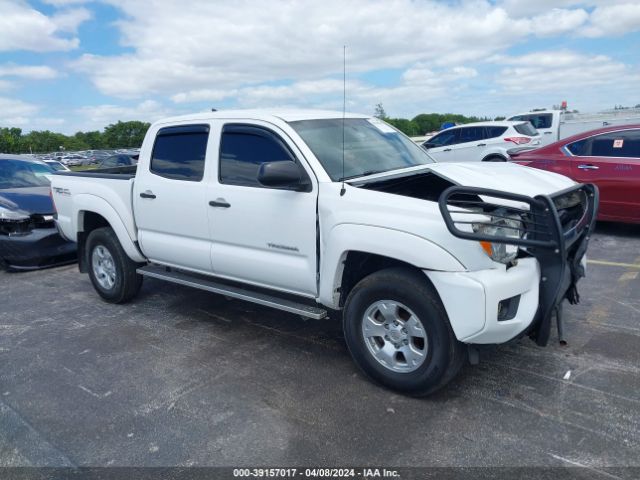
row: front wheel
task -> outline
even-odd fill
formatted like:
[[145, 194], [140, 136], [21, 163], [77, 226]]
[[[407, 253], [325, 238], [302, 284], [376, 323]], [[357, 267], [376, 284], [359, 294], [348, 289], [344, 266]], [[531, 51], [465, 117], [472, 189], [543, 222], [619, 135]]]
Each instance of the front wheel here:
[[434, 392], [450, 381], [460, 369], [464, 361], [464, 349], [452, 331], [446, 313], [437, 293], [423, 273], [402, 268], [392, 268], [373, 273], [358, 283], [349, 294], [344, 308], [343, 325], [346, 343], [355, 362], [366, 375], [386, 387], [416, 396], [423, 396]]
[[124, 303], [133, 298], [138, 292], [142, 283], [142, 276], [137, 274], [136, 270], [139, 264], [130, 259], [122, 247], [114, 231], [109, 226], [92, 230], [87, 239], [87, 262], [89, 275], [94, 288], [102, 298], [111, 303]]

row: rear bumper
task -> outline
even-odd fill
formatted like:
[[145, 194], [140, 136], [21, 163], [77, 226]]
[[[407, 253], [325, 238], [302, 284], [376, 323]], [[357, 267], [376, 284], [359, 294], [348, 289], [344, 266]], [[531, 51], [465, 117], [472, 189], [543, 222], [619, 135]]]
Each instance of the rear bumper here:
[[11, 270], [31, 270], [76, 262], [76, 244], [63, 239], [55, 228], [33, 229], [29, 234], [20, 236], [0, 236], [0, 258]]

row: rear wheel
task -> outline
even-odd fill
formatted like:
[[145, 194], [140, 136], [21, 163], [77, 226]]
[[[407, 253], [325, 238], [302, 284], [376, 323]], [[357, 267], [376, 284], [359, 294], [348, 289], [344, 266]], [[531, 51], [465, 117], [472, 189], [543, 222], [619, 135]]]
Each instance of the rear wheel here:
[[386, 387], [412, 395], [423, 396], [434, 392], [450, 381], [460, 369], [465, 360], [465, 350], [452, 331], [445, 310], [435, 290], [422, 273], [402, 268], [393, 268], [374, 273], [359, 282], [352, 290], [345, 304], [343, 323], [346, 343], [356, 363], [366, 375]]
[[86, 257], [90, 279], [95, 289], [103, 299], [111, 303], [124, 303], [133, 298], [138, 292], [142, 283], [142, 276], [136, 273], [139, 264], [130, 259], [122, 247], [114, 231], [109, 227], [103, 227], [94, 230], [90, 233], [87, 239]]

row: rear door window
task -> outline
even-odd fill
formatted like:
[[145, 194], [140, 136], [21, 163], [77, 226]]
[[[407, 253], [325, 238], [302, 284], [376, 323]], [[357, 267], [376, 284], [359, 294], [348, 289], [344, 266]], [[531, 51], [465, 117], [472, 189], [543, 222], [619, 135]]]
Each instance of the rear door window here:
[[459, 129], [459, 139], [457, 143], [463, 143], [479, 141], [485, 139], [484, 132], [484, 127], [463, 127]]
[[203, 177], [207, 144], [209, 133], [209, 125], [187, 125], [183, 126], [167, 127], [159, 130], [154, 144], [150, 167], [150, 171], [155, 174], [169, 179], [192, 181], [201, 181]]
[[640, 158], [640, 129], [620, 132], [613, 132], [597, 136], [592, 138], [590, 156], [597, 157], [613, 157]]
[[491, 138], [496, 138], [501, 136], [506, 132], [507, 128], [508, 127], [494, 126], [487, 126], [486, 128], [485, 126], [486, 134], [486, 138], [490, 139]]

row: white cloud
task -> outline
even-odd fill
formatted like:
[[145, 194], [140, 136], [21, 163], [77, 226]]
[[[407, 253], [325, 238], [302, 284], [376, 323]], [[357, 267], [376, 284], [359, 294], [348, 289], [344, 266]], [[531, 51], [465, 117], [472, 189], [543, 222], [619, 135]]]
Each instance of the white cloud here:
[[497, 5], [507, 11], [511, 15], [516, 17], [520, 16], [535, 15], [541, 13], [547, 12], [552, 9], [567, 8], [592, 8], [598, 6], [602, 6], [613, 5], [621, 3], [629, 2], [629, 0], [498, 0]]
[[16, 77], [28, 79], [40, 80], [56, 78], [58, 76], [58, 72], [50, 67], [46, 66], [33, 66], [10, 64], [0, 65], [0, 77]]
[[585, 92], [591, 87], [603, 85], [615, 85], [617, 91], [626, 86], [640, 84], [640, 72], [605, 55], [588, 55], [565, 50], [561, 51], [538, 52], [518, 57], [500, 57], [492, 59], [507, 66], [498, 73], [495, 81], [508, 92], [529, 94], [538, 91], [552, 91], [567, 94], [575, 94], [579, 91]]
[[590, 24], [581, 31], [582, 35], [590, 37], [617, 36], [633, 31], [640, 30], [640, 3], [636, 2], [634, 3], [628, 3], [598, 7], [592, 13], [590, 17]]
[[6, 126], [11, 127], [28, 125], [30, 121], [30, 117], [40, 109], [35, 105], [11, 98], [0, 97], [0, 126]]
[[85, 8], [77, 8], [73, 9], [67, 10], [58, 13], [51, 17], [52, 22], [56, 25], [57, 29], [62, 32], [68, 32], [75, 33], [77, 30], [80, 24], [90, 19], [92, 16], [91, 12]]
[[487, 0], [448, 3], [432, 0], [354, 0], [347, 2], [340, 0], [279, 2], [277, 8], [266, 8], [263, 1], [218, 2], [155, 0], [151, 3], [120, 0], [106, 0], [125, 12], [124, 18], [117, 23], [122, 35], [121, 45], [132, 49], [131, 53], [112, 56], [84, 55], [74, 65], [76, 69], [87, 74], [101, 93], [123, 98], [141, 98], [156, 94], [169, 95], [177, 102], [225, 98], [224, 91], [282, 80], [298, 81], [315, 80], [339, 74], [342, 68], [342, 47], [347, 44], [347, 69], [351, 73], [390, 68], [403, 69], [418, 62], [428, 62], [444, 67], [478, 61], [490, 55], [504, 51], [517, 42], [531, 35], [547, 36], [572, 31], [586, 21], [587, 13], [583, 10], [557, 10], [534, 18], [516, 19]]
[[69, 131], [81, 130], [86, 131], [98, 129], [102, 129], [109, 124], [119, 121], [139, 120], [152, 122], [164, 117], [170, 115], [170, 112], [158, 102], [153, 100], [147, 100], [137, 104], [125, 105], [104, 104], [89, 106], [85, 106], [75, 111], [74, 120], [76, 123], [68, 127]]
[[550, 36], [574, 31], [585, 23], [589, 18], [589, 14], [584, 9], [574, 9], [570, 10], [554, 8], [542, 14], [534, 16], [528, 21], [529, 25], [529, 30], [539, 36]]
[[20, 0], [4, 0], [0, 17], [0, 51], [27, 50], [41, 52], [70, 50], [78, 47], [80, 40], [76, 37], [68, 37], [60, 34], [66, 32], [74, 32], [79, 24], [88, 18], [86, 10], [82, 9], [64, 11], [51, 17], [47, 16]]

